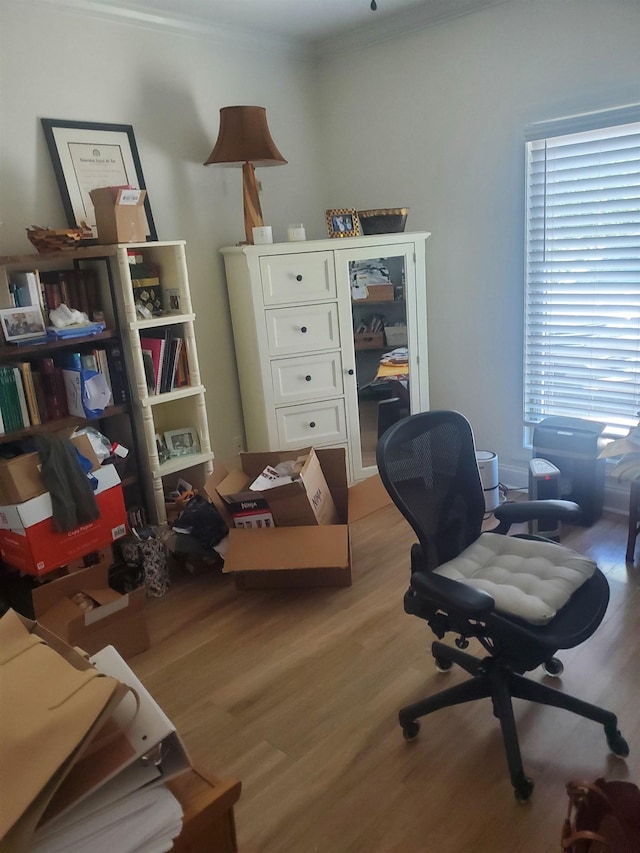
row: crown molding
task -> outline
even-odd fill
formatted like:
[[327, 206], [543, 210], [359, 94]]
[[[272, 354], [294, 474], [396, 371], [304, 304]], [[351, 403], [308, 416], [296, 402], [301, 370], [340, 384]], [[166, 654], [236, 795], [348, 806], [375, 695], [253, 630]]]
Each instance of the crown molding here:
[[[188, 15], [159, 12], [152, 12], [136, 7], [135, 3], [122, 2], [109, 0], [29, 0], [33, 5], [66, 10], [71, 13], [103, 20], [116, 20], [131, 26], [170, 32], [190, 37], [203, 39], [227, 47], [231, 44], [240, 46], [251, 50], [279, 56], [286, 55], [292, 58], [306, 60], [314, 59], [308, 41], [266, 33], [247, 27], [238, 27]], [[26, 0], [8, 0], [23, 6]]]
[[323, 57], [371, 47], [441, 23], [479, 12], [491, 7], [513, 2], [513, 0], [432, 0], [428, 4], [418, 6], [360, 26], [346, 32], [313, 41], [312, 46], [316, 57]]
[[24, 6], [27, 2], [32, 5], [66, 10], [70, 13], [105, 20], [116, 20], [128, 25], [148, 30], [168, 31], [190, 37], [203, 39], [222, 46], [237, 45], [250, 50], [307, 61], [316, 61], [325, 57], [368, 48], [444, 22], [510, 2], [515, 0], [431, 0], [426, 4], [361, 24], [338, 34], [317, 39], [288, 37], [262, 31], [256, 28], [236, 26], [182, 13], [149, 12], [129, 0], [0, 0]]

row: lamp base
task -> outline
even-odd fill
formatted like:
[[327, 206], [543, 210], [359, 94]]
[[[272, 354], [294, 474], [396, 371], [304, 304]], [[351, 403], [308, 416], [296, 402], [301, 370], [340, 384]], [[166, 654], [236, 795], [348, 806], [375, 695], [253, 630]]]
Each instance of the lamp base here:
[[255, 173], [255, 169], [253, 163], [245, 162], [242, 167], [243, 179], [243, 191], [244, 217], [246, 240], [248, 244], [254, 244], [252, 229], [255, 227], [260, 227], [264, 225]]

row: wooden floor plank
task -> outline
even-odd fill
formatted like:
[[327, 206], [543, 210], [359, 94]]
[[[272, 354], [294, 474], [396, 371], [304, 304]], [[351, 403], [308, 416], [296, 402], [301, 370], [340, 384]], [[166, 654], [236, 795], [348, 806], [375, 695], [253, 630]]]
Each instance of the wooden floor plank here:
[[588, 642], [561, 655], [566, 667], [562, 679], [552, 680], [539, 671], [531, 675], [615, 711], [632, 751], [626, 763], [609, 754], [601, 727], [557, 709], [514, 702], [525, 768], [537, 785], [527, 806], [515, 803], [508, 777], [499, 729], [488, 701], [443, 710], [424, 719], [419, 738], [406, 744], [396, 719], [399, 707], [465, 678], [463, 672], [436, 673], [430, 654], [432, 636], [427, 624], [402, 612], [413, 533], [391, 506], [353, 527], [354, 585], [348, 589], [236, 592], [232, 578], [215, 572], [200, 577], [177, 576], [167, 597], [148, 602], [152, 646], [131, 664], [177, 727], [195, 760], [220, 776], [238, 776], [244, 787], [235, 812], [241, 853], [537, 853], [556, 850], [566, 808], [565, 783], [573, 778], [627, 778], [640, 782], [640, 669], [637, 664], [640, 633], [640, 568], [625, 565], [626, 518], [606, 515], [591, 527], [565, 529], [562, 542], [595, 558], [610, 580], [611, 601], [604, 623]]

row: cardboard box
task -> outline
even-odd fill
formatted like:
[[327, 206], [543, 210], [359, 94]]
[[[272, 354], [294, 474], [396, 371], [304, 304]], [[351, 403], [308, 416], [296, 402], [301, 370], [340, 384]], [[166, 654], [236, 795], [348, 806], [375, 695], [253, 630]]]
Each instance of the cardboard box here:
[[232, 495], [225, 495], [225, 501], [233, 520], [234, 527], [238, 528], [257, 527], [274, 527], [274, 521], [273, 516], [266, 498], [258, 492], [247, 491], [236, 493]]
[[[98, 564], [41, 585], [32, 591], [35, 619], [74, 648], [79, 647], [91, 655], [108, 645], [113, 645], [126, 660], [147, 649], [150, 643], [145, 614], [146, 592], [145, 587], [140, 587], [132, 592], [122, 595], [109, 587], [109, 558]], [[72, 597], [81, 592], [95, 603], [93, 609], [85, 610]]]
[[98, 244], [109, 244], [146, 241], [147, 233], [147, 224], [144, 203], [147, 191], [125, 187], [102, 187], [90, 191], [90, 196], [95, 209]]
[[394, 288], [393, 284], [367, 284], [368, 295], [365, 299], [357, 300], [358, 303], [375, 302], [385, 302], [394, 300]]
[[406, 324], [401, 326], [385, 326], [384, 333], [386, 345], [395, 347], [407, 345], [408, 337], [407, 328]]
[[[344, 587], [352, 585], [349, 525], [391, 503], [391, 499], [377, 476], [348, 487], [347, 482], [345, 452], [343, 448], [315, 449], [315, 453], [336, 508], [337, 523], [329, 525], [308, 524], [258, 529], [230, 529], [223, 573], [235, 573], [236, 589], [257, 589], [301, 587]], [[267, 465], [294, 458], [307, 451], [300, 450], [293, 452], [240, 454], [244, 472], [257, 475]], [[222, 465], [216, 464], [214, 471], [205, 485], [205, 489], [219, 510], [232, 526], [227, 507], [217, 490], [228, 474]]]
[[100, 549], [126, 534], [126, 512], [120, 480], [113, 465], [106, 465], [93, 472], [99, 483], [95, 494], [100, 514], [99, 518], [68, 532], [57, 532], [53, 529], [51, 496], [48, 492], [23, 503], [0, 506], [0, 555], [7, 564], [27, 574], [42, 575], [86, 554]]
[[[17, 456], [12, 459], [0, 459], [0, 505], [15, 504], [27, 501], [46, 492], [40, 473], [41, 467], [39, 453], [34, 452]], [[81, 454], [90, 460], [93, 472], [101, 466], [97, 457], [89, 439], [85, 434], [70, 438]], [[71, 431], [64, 431], [70, 437]]]
[[[338, 523], [339, 515], [317, 454], [313, 449], [289, 453], [242, 453], [240, 457], [243, 470], [230, 472], [217, 486], [217, 492], [224, 500], [235, 520], [239, 505], [246, 501], [247, 493], [257, 499], [263, 498], [273, 518], [273, 524], [277, 527], [318, 524], [322, 525]], [[307, 456], [299, 471], [298, 480], [259, 492], [248, 491], [248, 486], [269, 466], [275, 467], [280, 462], [295, 460]]]
[[370, 332], [354, 333], [354, 346], [355, 350], [375, 349], [383, 348], [385, 344], [384, 339], [384, 333], [381, 331], [377, 332]]

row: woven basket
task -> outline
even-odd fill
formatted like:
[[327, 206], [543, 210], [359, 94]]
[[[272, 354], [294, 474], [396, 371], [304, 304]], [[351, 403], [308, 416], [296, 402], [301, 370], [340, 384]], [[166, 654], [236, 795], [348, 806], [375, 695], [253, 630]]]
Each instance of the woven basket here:
[[404, 231], [409, 208], [397, 208], [395, 209], [381, 209], [357, 211], [357, 213], [363, 235], [370, 235], [388, 233], [399, 233]]
[[92, 238], [92, 233], [90, 229], [80, 228], [52, 229], [33, 226], [26, 229], [28, 238], [38, 252], [45, 253], [78, 248], [81, 240]]

